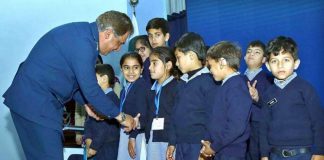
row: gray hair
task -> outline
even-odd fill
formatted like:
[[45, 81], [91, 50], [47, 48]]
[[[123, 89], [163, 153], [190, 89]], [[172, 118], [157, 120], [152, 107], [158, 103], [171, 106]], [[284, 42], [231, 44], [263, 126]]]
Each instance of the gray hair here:
[[134, 31], [134, 29], [132, 23], [130, 19], [126, 14], [116, 11], [107, 11], [99, 16], [96, 20], [99, 32], [102, 32], [108, 29], [113, 29], [114, 33], [118, 35], [119, 36], [121, 36], [128, 32], [132, 35]]

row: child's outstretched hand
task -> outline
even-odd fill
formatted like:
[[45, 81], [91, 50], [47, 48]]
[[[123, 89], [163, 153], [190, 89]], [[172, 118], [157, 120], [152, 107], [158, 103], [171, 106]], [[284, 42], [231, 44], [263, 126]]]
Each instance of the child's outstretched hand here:
[[211, 143], [208, 141], [201, 140], [201, 144], [203, 145], [202, 150], [201, 148], [200, 152], [202, 156], [207, 158], [215, 156], [215, 151], [210, 147]]
[[255, 80], [251, 86], [251, 84], [249, 80], [247, 83], [249, 90], [250, 95], [252, 99], [256, 102], [260, 101], [259, 100], [259, 97], [258, 92], [256, 88], [257, 80]]
[[134, 138], [129, 138], [128, 147], [128, 151], [131, 158], [134, 159], [136, 158], [136, 149], [135, 145], [136, 143], [136, 139]]

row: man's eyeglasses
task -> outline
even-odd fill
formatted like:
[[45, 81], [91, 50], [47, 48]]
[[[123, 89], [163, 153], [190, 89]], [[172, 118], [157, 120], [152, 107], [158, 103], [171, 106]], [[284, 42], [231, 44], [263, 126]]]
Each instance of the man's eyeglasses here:
[[138, 52], [140, 51], [143, 52], [145, 51], [145, 47], [141, 46], [143, 47], [135, 48], [135, 50], [133, 51]]

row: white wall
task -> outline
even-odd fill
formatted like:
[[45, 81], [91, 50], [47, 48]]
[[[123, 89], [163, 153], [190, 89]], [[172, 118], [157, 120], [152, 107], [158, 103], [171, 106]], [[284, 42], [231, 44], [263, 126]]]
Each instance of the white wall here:
[[[127, 13], [131, 11], [129, 7], [128, 0], [43, 0], [11, 0], [9, 1], [1, 1], [0, 4], [0, 65], [0, 121], [0, 151], [1, 159], [20, 160], [25, 158], [22, 151], [19, 140], [11, 119], [8, 108], [2, 103], [3, 101], [2, 95], [10, 85], [19, 64], [27, 57], [29, 52], [40, 37], [51, 29], [59, 25], [75, 21], [86, 21], [90, 22], [94, 21], [99, 14], [109, 10], [115, 10]], [[145, 30], [146, 23], [150, 18], [157, 17], [166, 17], [165, 4], [164, 0], [157, 0], [152, 1], [148, 0], [140, 0], [139, 4], [140, 10], [136, 9], [138, 13], [137, 17], [139, 26], [144, 28], [140, 29], [140, 33], [143, 34]], [[118, 58], [122, 54], [112, 54], [104, 58], [105, 62], [119, 62]], [[151, 13], [153, 9], [148, 7], [148, 3], [155, 5], [159, 5], [158, 9]], [[121, 53], [125, 52], [127, 49], [127, 44], [122, 48]], [[114, 66], [115, 69], [120, 67]]]

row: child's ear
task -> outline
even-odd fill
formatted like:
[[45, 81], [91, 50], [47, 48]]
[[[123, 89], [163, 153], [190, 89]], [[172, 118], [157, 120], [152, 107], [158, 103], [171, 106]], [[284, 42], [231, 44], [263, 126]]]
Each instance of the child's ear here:
[[266, 61], [266, 57], [263, 57], [262, 59], [262, 63], [263, 65]]
[[295, 60], [294, 64], [294, 68], [295, 70], [298, 69], [299, 66], [301, 62], [300, 59], [296, 59], [298, 60]]
[[194, 60], [196, 55], [193, 51], [189, 51], [189, 53], [188, 53], [191, 60]]
[[144, 67], [142, 67], [140, 73], [141, 74], [142, 74]]
[[219, 63], [220, 61], [219, 65], [220, 63], [221, 69], [225, 66], [227, 66], [227, 62], [225, 58], [220, 58]]
[[167, 42], [169, 40], [170, 36], [169, 32], [168, 34], [167, 32], [165, 35], [165, 42]]
[[171, 61], [167, 61], [169, 62], [165, 63], [166, 69], [169, 70], [172, 68], [172, 62]]
[[267, 69], [268, 69], [269, 72], [271, 72], [271, 68], [270, 67], [269, 62], [266, 62], [265, 64]]

